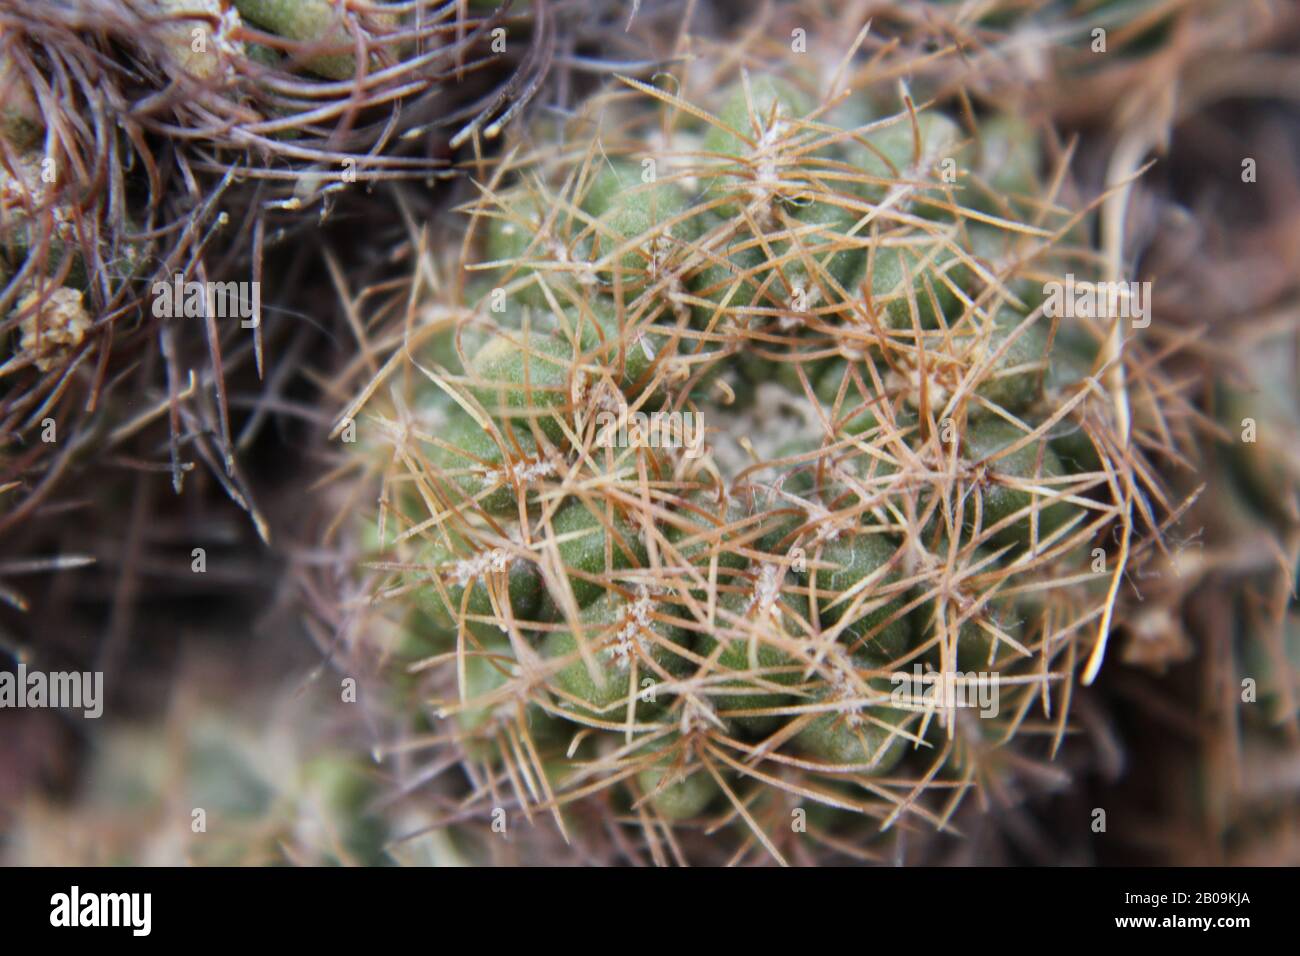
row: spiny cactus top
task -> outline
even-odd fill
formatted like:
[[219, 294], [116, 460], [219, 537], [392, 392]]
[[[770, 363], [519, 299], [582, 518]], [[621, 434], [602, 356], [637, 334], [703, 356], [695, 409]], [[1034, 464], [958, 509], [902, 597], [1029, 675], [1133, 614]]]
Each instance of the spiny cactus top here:
[[478, 185], [458, 278], [444, 284], [428, 312], [436, 321], [407, 332], [409, 363], [389, 362], [339, 428], [358, 462], [382, 480], [378, 510], [359, 521], [375, 606], [401, 617], [414, 655], [412, 705], [431, 719], [438, 743], [458, 748], [476, 810], [553, 811], [562, 829], [576, 824], [562, 809], [594, 795], [643, 824], [695, 818], [779, 858], [801, 810], [811, 830], [890, 826], [905, 813], [941, 826], [968, 787], [998, 774], [1006, 746], [1048, 755], [1065, 732], [1072, 675], [1100, 649], [1121, 541], [1135, 535], [1132, 503], [1144, 481], [1116, 413], [1112, 321], [1103, 314], [1062, 316], [1054, 284], [1096, 275], [1085, 214], [1063, 203], [1064, 164], [1033, 125], [1013, 115], [952, 114], [894, 88], [823, 96], [809, 76], [741, 74], [730, 88], [697, 94], [630, 81], [560, 125], [537, 121]]

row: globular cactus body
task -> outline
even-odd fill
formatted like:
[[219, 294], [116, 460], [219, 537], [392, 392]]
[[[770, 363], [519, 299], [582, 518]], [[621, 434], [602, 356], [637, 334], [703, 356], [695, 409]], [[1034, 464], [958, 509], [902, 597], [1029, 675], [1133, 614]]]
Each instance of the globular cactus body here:
[[[1048, 701], [1093, 649], [1109, 576], [1096, 572], [1094, 547], [1122, 511], [1105, 474], [1129, 472], [1114, 443], [1094, 440], [1114, 427], [1113, 409], [1086, 389], [1107, 325], [1089, 321], [1070, 331], [1044, 310], [1039, 275], [1065, 271], [1058, 249], [1069, 215], [1035, 206], [1042, 160], [1034, 128], [1012, 117], [989, 117], [973, 132], [934, 106], [882, 115], [864, 97], [826, 109], [797, 74], [745, 77], [692, 114], [650, 86], [595, 102], [573, 125], [576, 148], [549, 160], [527, 141], [476, 202], [467, 273], [475, 284], [453, 336], [476, 345], [450, 364], [446, 344], [428, 347], [440, 386], [466, 411], [427, 456], [401, 455], [403, 476], [428, 490], [420, 499], [386, 497], [387, 515], [408, 529], [399, 602], [432, 592], [446, 639], [425, 679], [446, 713], [476, 712], [475, 692], [453, 675], [480, 654], [515, 663], [487, 681], [495, 719], [461, 726], [457, 739], [480, 772], [502, 783], [544, 776], [557, 786], [516, 792], [521, 805], [554, 808], [613, 786], [616, 805], [674, 822], [733, 809], [738, 831], [764, 829], [743, 806], [778, 807], [777, 778], [808, 803], [879, 816], [923, 779], [978, 776], [978, 755], [1013, 741], [1034, 701]], [[504, 545], [507, 557], [466, 594], [445, 586], [446, 554], [419, 550], [421, 539], [453, 539], [480, 556]], [[1001, 697], [971, 747], [967, 719], [914, 675]], [[707, 435], [698, 455], [678, 441], [650, 415], [700, 415]], [[487, 483], [488, 469], [515, 470], [515, 480]], [[652, 125], [663, 129], [652, 152], [641, 138]]]

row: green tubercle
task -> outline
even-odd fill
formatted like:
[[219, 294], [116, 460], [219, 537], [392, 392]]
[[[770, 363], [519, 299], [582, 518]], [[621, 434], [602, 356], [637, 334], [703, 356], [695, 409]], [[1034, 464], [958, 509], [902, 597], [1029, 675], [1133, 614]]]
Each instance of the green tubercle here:
[[511, 615], [522, 627], [534, 617], [542, 591], [541, 580], [536, 567], [532, 562], [512, 556], [507, 548], [487, 549], [464, 545], [453, 549], [441, 540], [430, 546], [409, 577], [416, 586], [416, 602], [423, 611], [435, 633], [454, 635], [463, 613], [467, 628], [482, 640], [501, 640], [506, 622]]
[[809, 556], [823, 566], [811, 573], [815, 580], [820, 618], [824, 627], [839, 624], [854, 603], [869, 610], [857, 610], [841, 633], [840, 640], [854, 652], [883, 663], [894, 660], [908, 649], [912, 639], [911, 626], [906, 616], [898, 616], [905, 604], [903, 598], [895, 597], [883, 602], [874, 597], [875, 592], [898, 581], [900, 577], [896, 556], [897, 546], [886, 534], [872, 534], [868, 528], [864, 533], [840, 535]]
[[553, 630], [544, 641], [544, 654], [548, 659], [569, 661], [556, 675], [558, 686], [581, 702], [584, 714], [608, 722], [623, 722], [628, 701], [636, 696], [635, 712], [638, 719], [648, 719], [663, 708], [668, 694], [653, 692], [654, 685], [686, 673], [690, 664], [677, 652], [683, 649], [683, 633], [665, 620], [669, 607], [645, 592], [629, 599], [611, 590], [582, 610], [579, 616], [585, 642], [595, 660], [596, 676], [592, 674], [581, 654], [578, 638], [573, 629]]
[[555, 514], [551, 523], [561, 561], [568, 572], [568, 581], [578, 606], [584, 607], [592, 603], [606, 590], [604, 586], [581, 575], [596, 576], [645, 565], [648, 553], [640, 531], [616, 508], [610, 513], [603, 504], [590, 505], [580, 499], [575, 499], [562, 506]]
[[[1042, 487], [1057, 495], [1066, 493], [1066, 485], [1045, 480], [1064, 477], [1067, 473], [1057, 454], [1042, 439], [1031, 439], [1022, 447], [1011, 453], [986, 463], [987, 472], [979, 490], [982, 504], [981, 527], [988, 528], [1014, 515], [1020, 515], [994, 535], [997, 543], [1024, 545], [1029, 544], [1031, 533], [1030, 505], [1037, 505], [1038, 540], [1042, 540], [1078, 513], [1079, 506], [1066, 502], [1050, 500], [1048, 496], [1026, 489], [1025, 485], [1043, 481]], [[980, 463], [1024, 438], [1026, 434], [1015, 426], [1001, 420], [990, 420], [971, 425], [967, 430], [963, 442], [964, 453], [972, 463]], [[974, 502], [967, 502], [967, 524], [970, 528], [974, 520]]]

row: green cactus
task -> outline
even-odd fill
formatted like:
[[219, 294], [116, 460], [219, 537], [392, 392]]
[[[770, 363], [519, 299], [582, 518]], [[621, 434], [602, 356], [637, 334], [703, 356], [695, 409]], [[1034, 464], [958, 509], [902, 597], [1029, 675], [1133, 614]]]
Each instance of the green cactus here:
[[160, 723], [116, 725], [103, 733], [89, 763], [84, 787], [72, 803], [31, 809], [15, 851], [24, 862], [88, 866], [188, 866], [381, 865], [390, 862], [386, 852], [387, 826], [371, 805], [380, 797], [379, 781], [359, 759], [343, 751], [305, 743], [306, 727], [273, 721], [257, 727], [227, 705], [205, 704], [173, 714]]
[[[1037, 134], [1026, 122], [994, 116], [972, 136], [938, 106], [887, 114], [842, 109], [838, 136], [791, 76], [750, 76], [675, 118], [674, 136], [650, 153], [637, 136], [663, 101], [642, 84], [617, 105], [618, 125], [601, 121], [599, 99], [572, 122], [575, 149], [549, 160], [543, 152], [468, 208], [479, 226], [462, 267], [497, 284], [459, 325], [469, 366], [448, 360], [449, 330], [425, 349], [447, 392], [474, 409], [436, 436], [441, 453], [381, 456], [426, 494], [402, 499], [397, 520], [410, 532], [398, 555], [450, 534], [471, 555], [511, 542], [509, 568], [487, 569], [470, 596], [416, 575], [391, 592], [400, 609], [430, 603], [443, 629], [491, 642], [496, 668], [472, 689], [496, 704], [512, 698], [527, 705], [484, 725], [461, 719], [457, 745], [492, 779], [547, 779], [533, 799], [552, 810], [612, 786], [643, 814], [686, 821], [728, 801], [765, 800], [772, 776], [794, 774], [813, 802], [845, 809], [834, 788], [861, 779], [848, 806], [885, 808], [880, 787], [915, 783], [947, 752], [941, 775], [970, 774], [982, 754], [1015, 745], [1021, 715], [1092, 653], [1108, 577], [1093, 577], [1094, 547], [1110, 547], [1096, 529], [1120, 508], [1105, 473], [1129, 474], [1130, 462], [1114, 453], [1115, 409], [1097, 392], [1057, 414], [1090, 374], [1093, 359], [1033, 293], [1065, 270], [1052, 239], [1070, 215], [1059, 208], [1019, 222], [1040, 190]], [[926, 673], [1000, 691], [978, 748], [935, 746], [932, 726], [956, 727], [953, 709], [898, 678]], [[455, 673], [481, 652], [448, 635], [427, 687], [445, 702], [465, 700]], [[696, 455], [652, 416], [702, 415], [706, 439]], [[484, 474], [544, 460], [524, 481], [495, 487]], [[547, 712], [549, 738], [524, 714]], [[1106, 325], [1078, 319], [1098, 342]], [[1001, 202], [985, 203], [976, 181]], [[741, 813], [733, 827], [758, 825]]]

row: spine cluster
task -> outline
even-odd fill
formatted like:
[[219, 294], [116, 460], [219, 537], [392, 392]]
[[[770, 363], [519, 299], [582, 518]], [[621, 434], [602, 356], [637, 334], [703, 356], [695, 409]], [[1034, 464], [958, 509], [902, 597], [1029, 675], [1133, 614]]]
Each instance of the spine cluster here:
[[[794, 807], [853, 811], [886, 827], [906, 812], [941, 826], [967, 788], [1000, 771], [1002, 749], [1041, 737], [1044, 754], [1065, 734], [1072, 676], [1091, 656], [1099, 662], [1119, 531], [1137, 537], [1126, 497], [1139, 482], [1107, 386], [1108, 318], [1054, 318], [1043, 308], [1052, 281], [1093, 271], [1085, 213], [1067, 210], [1047, 184], [1062, 181], [1035, 129], [1011, 115], [957, 117], [901, 94], [816, 97], [805, 77], [743, 74], [731, 88], [698, 99], [632, 80], [559, 129], [535, 123], [479, 187], [458, 273], [410, 357], [403, 394], [392, 363], [354, 410], [362, 467], [383, 479], [378, 511], [360, 520], [377, 606], [405, 619], [427, 714], [469, 765], [483, 813], [501, 804], [555, 811], [597, 793], [649, 821], [718, 816], [777, 856]], [[702, 421], [702, 449], [648, 441], [632, 427], [619, 448], [602, 425], [640, 413]]]

